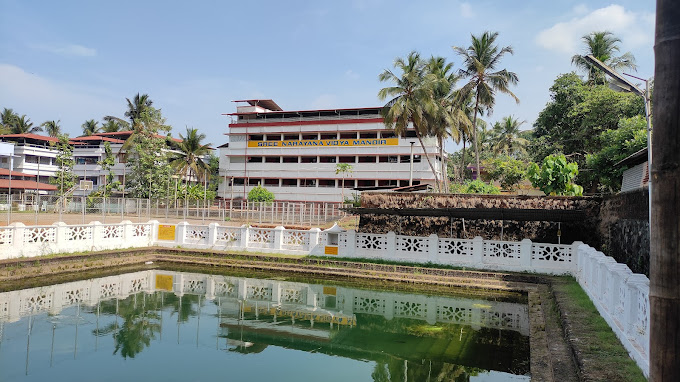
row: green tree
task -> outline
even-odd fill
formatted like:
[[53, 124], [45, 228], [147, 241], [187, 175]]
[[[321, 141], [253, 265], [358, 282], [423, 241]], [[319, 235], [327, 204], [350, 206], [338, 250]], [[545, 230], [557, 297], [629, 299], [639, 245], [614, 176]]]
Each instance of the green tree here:
[[479, 179], [468, 181], [462, 184], [452, 184], [450, 187], [450, 193], [467, 194], [500, 194], [500, 189], [492, 184], [486, 183]]
[[19, 118], [19, 115], [12, 110], [14, 109], [8, 108], [4, 108], [0, 116], [0, 122], [2, 125], [3, 134], [10, 132], [17, 119]]
[[205, 134], [199, 133], [197, 129], [193, 128], [186, 128], [186, 136], [180, 135], [181, 142], [170, 141], [172, 147], [175, 151], [170, 155], [171, 159], [170, 163], [173, 169], [182, 177], [187, 178], [195, 177], [201, 183], [208, 175], [209, 166], [203, 159], [211, 152], [210, 145], [202, 142], [205, 138]]
[[426, 79], [426, 70], [419, 53], [412, 50], [405, 59], [399, 57], [395, 59], [393, 66], [401, 72], [397, 74], [386, 68], [379, 76], [380, 82], [390, 82], [395, 85], [381, 89], [377, 95], [380, 100], [390, 99], [380, 111], [386, 127], [394, 130], [397, 135], [405, 136], [408, 126], [412, 124], [426, 159], [434, 176], [436, 185], [440, 180], [423, 143], [422, 136], [428, 134], [428, 115], [435, 113], [436, 106], [433, 100], [433, 89]]
[[[516, 74], [505, 69], [497, 70], [498, 65], [505, 54], [513, 54], [513, 49], [509, 46], [499, 48], [495, 43], [499, 33], [486, 31], [480, 36], [471, 35], [472, 43], [468, 48], [454, 47], [454, 51], [463, 59], [463, 68], [459, 70], [460, 77], [469, 80], [461, 89], [460, 93], [463, 98], [474, 93], [475, 101], [472, 126], [477, 126], [476, 120], [481, 107], [486, 108], [487, 114], [491, 113], [495, 104], [495, 97], [497, 92], [508, 94], [519, 104], [519, 100], [509, 88], [509, 86], [517, 84], [518, 78]], [[473, 138], [475, 146], [476, 168], [478, 173], [480, 168], [479, 149], [477, 132], [475, 128]]]
[[344, 197], [344, 188], [345, 180], [346, 176], [352, 173], [353, 167], [353, 166], [348, 163], [338, 163], [336, 164], [335, 173], [337, 175], [342, 175], [341, 194], [341, 198], [344, 202], [345, 198]]
[[616, 56], [620, 49], [619, 44], [621, 40], [608, 31], [600, 31], [596, 32], [592, 32], [582, 37], [585, 47], [583, 55], [574, 55], [571, 63], [586, 72], [589, 84], [605, 84], [606, 82], [604, 73], [599, 69], [588, 62], [585, 57], [591, 55], [600, 61], [616, 71], [621, 71], [626, 69], [630, 69], [636, 71], [637, 67], [634, 56], [629, 51], [620, 56]]
[[110, 197], [112, 193], [120, 188], [120, 182], [116, 181], [112, 168], [115, 164], [115, 156], [114, 156], [109, 142], [104, 142], [104, 154], [103, 159], [97, 162], [103, 172], [105, 172], [105, 176], [104, 185], [95, 192], [92, 193], [88, 196], [99, 197]]
[[39, 126], [35, 126], [25, 114], [19, 117], [17, 116], [9, 120], [10, 124], [10, 134], [23, 134], [36, 133], [41, 131], [43, 129]]
[[501, 154], [513, 157], [517, 157], [526, 154], [526, 147], [528, 144], [528, 140], [520, 136], [520, 126], [527, 121], [520, 121], [511, 116], [507, 116], [500, 121], [502, 122], [496, 122], [493, 127], [490, 144], [494, 154]]
[[433, 111], [427, 114], [428, 122], [428, 135], [436, 137], [438, 141], [442, 178], [441, 191], [443, 192], [447, 187], [448, 178], [444, 153], [444, 141], [450, 137], [459, 144], [463, 136], [463, 132], [469, 131], [472, 124], [458, 98], [455, 88], [458, 78], [452, 70], [454, 64], [448, 63], [441, 57], [431, 57], [426, 66], [433, 97], [434, 107]]
[[510, 191], [515, 190], [521, 181], [525, 179], [528, 165], [524, 162], [510, 157], [504, 157], [500, 158], [496, 158], [484, 161], [483, 165], [486, 170], [486, 175], [484, 176], [484, 180], [489, 181], [499, 181], [502, 189]]
[[76, 185], [77, 178], [73, 170], [75, 162], [73, 155], [73, 148], [66, 135], [60, 135], [58, 143], [50, 143], [57, 149], [56, 164], [58, 167], [55, 177], [50, 178], [50, 183], [57, 187], [57, 193], [59, 196], [63, 196]]
[[85, 121], [81, 126], [83, 133], [84, 136], [90, 136], [100, 132], [101, 129], [98, 125], [99, 123], [93, 119], [92, 119]]
[[619, 125], [617, 129], [609, 129], [601, 133], [599, 139], [602, 144], [602, 148], [595, 153], [586, 155], [586, 165], [589, 170], [589, 177], [600, 182], [600, 191], [607, 192], [615, 192], [619, 190], [621, 186], [622, 175], [625, 167], [615, 165], [619, 162], [634, 153], [646, 147], [647, 143], [646, 127], [646, 119], [641, 116], [623, 119], [619, 121]]
[[169, 196], [168, 191], [170, 168], [168, 157], [166, 139], [155, 136], [155, 134], [139, 134], [133, 145], [127, 152], [127, 173], [125, 189], [131, 197], [142, 198], [164, 198]]
[[121, 122], [125, 122], [126, 121], [121, 121], [113, 118], [109, 116], [104, 116], [104, 122], [101, 128], [101, 132], [110, 133], [122, 131], [126, 129], [128, 125]]
[[269, 203], [274, 201], [275, 197], [274, 193], [259, 185], [249, 191], [247, 198], [249, 202], [262, 202]]
[[56, 121], [52, 120], [50, 121], [46, 121], [44, 122], [40, 125], [50, 137], [57, 137], [63, 133], [61, 131], [60, 120]]
[[568, 163], [564, 155], [550, 155], [544, 158], [540, 169], [536, 163], [532, 163], [528, 169], [527, 175], [533, 186], [541, 190], [547, 195], [562, 195], [579, 196], [584, 192], [582, 187], [573, 183], [574, 179], [578, 173], [578, 164], [574, 162]]

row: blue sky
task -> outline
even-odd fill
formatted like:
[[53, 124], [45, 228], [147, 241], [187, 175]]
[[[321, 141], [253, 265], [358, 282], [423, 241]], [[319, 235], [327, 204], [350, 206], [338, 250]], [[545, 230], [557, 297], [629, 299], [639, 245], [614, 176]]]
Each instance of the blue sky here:
[[545, 0], [419, 1], [360, 0], [348, 1], [262, 1], [252, 2], [214, 1], [38, 1], [0, 0], [0, 108], [9, 107], [39, 124], [47, 120], [60, 120], [65, 131], [78, 136], [83, 122], [110, 114], [123, 117], [126, 97], [131, 98], [138, 92], [148, 94], [173, 127], [173, 136], [185, 131], [185, 126], [199, 128], [215, 146], [224, 143], [229, 118], [220, 114], [235, 112], [234, 99], [271, 98], [286, 110], [381, 106], [376, 94], [385, 84], [378, 82], [378, 74], [391, 66], [394, 59], [416, 49], [424, 56], [443, 56], [458, 66], [461, 62], [450, 47], [469, 45], [471, 35], [487, 30], [499, 32], [498, 44], [513, 46], [515, 54], [504, 59], [501, 66], [517, 73], [521, 82], [511, 90], [522, 100], [518, 106], [510, 97], [498, 95], [493, 115], [486, 119], [492, 123], [509, 114], [527, 122], [523, 128], [529, 128], [550, 97], [548, 89], [559, 74], [572, 71], [571, 56], [582, 52], [580, 37], [594, 30], [610, 30], [622, 39], [621, 50], [632, 52], [637, 58], [639, 78], [653, 76], [654, 0], [616, 1], [587, 1]]

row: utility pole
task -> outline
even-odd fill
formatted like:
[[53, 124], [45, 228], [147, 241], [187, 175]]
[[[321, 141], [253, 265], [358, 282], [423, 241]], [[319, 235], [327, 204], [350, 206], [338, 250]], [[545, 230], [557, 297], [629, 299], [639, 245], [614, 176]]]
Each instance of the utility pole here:
[[653, 180], [650, 250], [650, 382], [680, 381], [680, 190], [680, 3], [676, 0], [656, 0], [655, 58], [655, 82], [653, 111], [654, 121], [654, 132], [653, 137], [654, 159], [651, 176]]

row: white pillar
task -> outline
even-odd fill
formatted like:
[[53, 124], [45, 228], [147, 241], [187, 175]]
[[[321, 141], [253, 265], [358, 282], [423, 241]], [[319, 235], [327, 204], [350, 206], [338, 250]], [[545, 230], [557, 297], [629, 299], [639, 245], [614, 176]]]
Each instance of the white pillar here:
[[354, 230], [350, 230], [346, 232], [346, 247], [344, 253], [339, 253], [340, 256], [347, 257], [356, 257], [356, 231]]
[[438, 235], [434, 234], [431, 234], [428, 239], [428, 261], [434, 263], [438, 263], [439, 253], [439, 240]]
[[392, 259], [399, 258], [398, 254], [397, 253], [397, 247], [396, 243], [397, 239], [395, 232], [391, 231], [389, 231], [386, 235], [386, 253], [382, 256], [386, 259]]
[[211, 248], [215, 246], [216, 245], [217, 237], [217, 229], [220, 225], [217, 223], [210, 223], [208, 226], [208, 239], [207, 237], [208, 242], [208, 246]]
[[483, 240], [481, 236], [477, 236], [473, 239], [472, 254], [472, 261], [476, 266], [481, 268], [484, 262], [483, 255]]
[[186, 243], [186, 234], [188, 223], [184, 221], [177, 224], [176, 235], [176, 240], [179, 245], [182, 245]]
[[239, 247], [244, 249], [248, 247], [249, 235], [249, 229], [248, 225], [245, 224], [240, 227], [241, 232], [240, 233], [240, 243], [238, 243]]
[[523, 239], [520, 243], [520, 265], [523, 271], [529, 271], [533, 270], [532, 267], [532, 241], [528, 239]]
[[283, 234], [285, 230], [286, 229], [282, 226], [278, 226], [273, 229], [274, 236], [274, 245], [273, 249], [277, 250], [281, 250], [283, 246]]

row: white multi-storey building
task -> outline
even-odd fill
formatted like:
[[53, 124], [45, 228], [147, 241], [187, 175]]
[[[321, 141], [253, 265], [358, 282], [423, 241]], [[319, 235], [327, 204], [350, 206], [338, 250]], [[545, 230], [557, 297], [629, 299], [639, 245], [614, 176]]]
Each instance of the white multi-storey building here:
[[[397, 137], [392, 130], [386, 128], [380, 115], [381, 107], [296, 111], [283, 111], [273, 100], [238, 100], [237, 112], [229, 114], [232, 118], [228, 131], [229, 144], [221, 155], [221, 173], [229, 181], [221, 185], [218, 195], [236, 198], [247, 198], [247, 193], [255, 186], [262, 185], [275, 194], [277, 200], [317, 202], [341, 202], [342, 195], [349, 196], [353, 189], [392, 188], [423, 184], [434, 185], [435, 178], [427, 162], [414, 130], [410, 129], [403, 137]], [[423, 137], [425, 148], [437, 172], [441, 167], [441, 160], [436, 139], [429, 137]], [[338, 163], [347, 163], [351, 165], [351, 173], [336, 172]]]
[[[0, 141], [13, 145], [13, 158], [11, 159], [7, 156], [0, 157], [0, 168], [10, 170], [10, 163], [13, 168], [11, 169], [12, 177], [17, 176], [16, 180], [12, 186], [13, 193], [30, 192], [44, 194], [55, 190], [56, 188], [48, 183], [50, 178], [55, 176], [58, 170], [56, 162], [58, 151], [53, 145], [58, 142], [57, 138], [29, 133], [23, 134], [14, 134], [0, 135]], [[9, 171], [6, 173], [8, 186], [9, 186]]]

